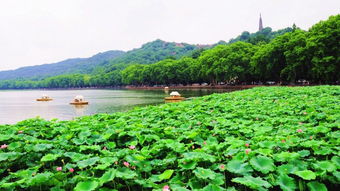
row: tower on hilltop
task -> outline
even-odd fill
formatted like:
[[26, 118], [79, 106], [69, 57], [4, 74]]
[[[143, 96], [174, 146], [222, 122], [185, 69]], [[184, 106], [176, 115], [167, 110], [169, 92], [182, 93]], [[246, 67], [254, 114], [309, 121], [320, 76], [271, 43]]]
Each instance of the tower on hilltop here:
[[259, 26], [259, 31], [262, 31], [263, 29], [263, 25], [261, 15], [260, 13]]

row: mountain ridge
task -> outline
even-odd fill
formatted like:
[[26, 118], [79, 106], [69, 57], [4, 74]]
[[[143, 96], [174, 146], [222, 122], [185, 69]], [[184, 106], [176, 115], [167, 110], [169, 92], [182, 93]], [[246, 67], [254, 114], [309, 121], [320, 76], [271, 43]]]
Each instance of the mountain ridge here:
[[126, 67], [131, 64], [151, 64], [169, 58], [174, 59], [178, 59], [184, 56], [197, 56], [200, 54], [201, 50], [208, 49], [220, 44], [228, 44], [240, 41], [248, 42], [254, 44], [261, 42], [268, 42], [276, 36], [293, 30], [289, 27], [278, 31], [273, 31], [269, 26], [260, 31], [254, 33], [250, 33], [246, 31], [237, 37], [227, 42], [223, 40], [214, 44], [200, 45], [202, 44], [190, 44], [183, 42], [169, 42], [159, 39], [146, 43], [137, 48], [128, 51], [112, 50], [99, 53], [88, 58], [72, 58], [54, 63], [31, 66], [27, 66], [12, 70], [0, 71], [0, 80], [38, 80], [54, 76], [68, 74], [99, 74], [103, 72], [111, 72], [117, 68]]
[[[53, 76], [62, 74], [77, 73], [88, 73], [85, 71], [93, 70], [95, 65], [102, 63], [116, 57], [120, 56], [126, 52], [118, 50], [111, 50], [109, 51], [101, 52], [87, 58], [72, 58], [53, 63], [45, 64], [30, 66], [21, 67], [17, 69], [11, 70], [0, 71], [0, 80], [21, 79], [39, 79]], [[32, 76], [32, 74], [37, 72], [41, 75]], [[20, 78], [17, 77], [20, 76]]]
[[169, 42], [158, 39], [144, 44], [140, 47], [128, 51], [112, 50], [99, 53], [87, 58], [72, 58], [61, 61], [60, 62], [30, 66], [21, 67], [17, 69], [11, 70], [0, 71], [0, 80], [15, 80], [26, 79], [37, 80], [49, 77], [65, 74], [73, 74], [77, 73], [88, 74], [94, 73], [98, 70], [109, 70], [110, 66], [117, 64], [130, 64], [132, 63], [149, 64], [171, 57], [176, 58], [180, 58], [181, 56], [188, 55], [195, 50], [201, 48], [200, 45], [193, 45], [185, 43]]

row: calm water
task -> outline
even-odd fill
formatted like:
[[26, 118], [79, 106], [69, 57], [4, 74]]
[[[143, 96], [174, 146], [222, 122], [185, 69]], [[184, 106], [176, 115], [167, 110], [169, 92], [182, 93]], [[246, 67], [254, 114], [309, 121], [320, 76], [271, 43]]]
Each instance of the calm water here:
[[[110, 113], [128, 110], [138, 106], [157, 104], [164, 103], [164, 98], [168, 95], [162, 90], [99, 90], [94, 90], [16, 90], [0, 91], [0, 124], [12, 124], [22, 120], [39, 116], [45, 119], [50, 119], [57, 118], [63, 120], [69, 120], [79, 116], [95, 114], [96, 113]], [[194, 97], [217, 93], [227, 92], [229, 90], [177, 90], [185, 97]], [[77, 95], [84, 95], [85, 100], [89, 101], [89, 105], [86, 106], [76, 107], [68, 103]], [[37, 102], [36, 99], [41, 97], [43, 94], [47, 94], [55, 100], [48, 102]]]

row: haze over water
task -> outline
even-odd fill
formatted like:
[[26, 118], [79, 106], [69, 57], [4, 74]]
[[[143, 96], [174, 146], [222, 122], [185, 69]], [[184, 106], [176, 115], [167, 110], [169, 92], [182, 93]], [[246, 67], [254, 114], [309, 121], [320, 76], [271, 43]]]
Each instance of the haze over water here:
[[[137, 106], [151, 105], [164, 103], [164, 98], [168, 95], [162, 90], [104, 90], [97, 89], [93, 90], [13, 90], [8, 90], [0, 91], [0, 124], [12, 124], [29, 118], [40, 117], [48, 120], [56, 118], [62, 120], [70, 120], [76, 117], [86, 115], [90, 115], [98, 113], [111, 113], [125, 111], [129, 110]], [[194, 97], [206, 95], [217, 92], [225, 92], [229, 90], [177, 90], [185, 97]], [[69, 104], [76, 95], [83, 95], [88, 102], [89, 100], [89, 105], [75, 107], [75, 106]], [[39, 102], [35, 100], [41, 97], [45, 93], [54, 99], [53, 101], [45, 102]]]

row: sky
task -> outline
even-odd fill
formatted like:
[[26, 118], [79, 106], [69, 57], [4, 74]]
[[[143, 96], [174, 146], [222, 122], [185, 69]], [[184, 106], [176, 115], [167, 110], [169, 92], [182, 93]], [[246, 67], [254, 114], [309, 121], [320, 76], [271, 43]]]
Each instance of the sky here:
[[0, 0], [0, 71], [14, 69], [21, 67], [57, 62], [68, 58], [89, 57], [100, 52], [111, 50], [129, 50], [139, 47], [143, 44], [158, 39], [173, 42], [184, 42], [192, 44], [212, 44], [222, 40], [228, 41], [245, 31], [254, 32], [258, 30], [259, 16], [261, 12], [264, 26], [276, 30], [291, 26], [295, 23], [299, 27], [306, 30], [316, 23], [340, 12], [340, 0]]

